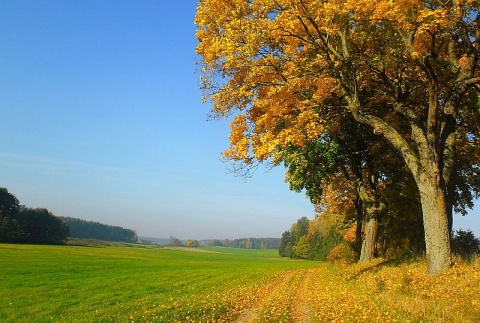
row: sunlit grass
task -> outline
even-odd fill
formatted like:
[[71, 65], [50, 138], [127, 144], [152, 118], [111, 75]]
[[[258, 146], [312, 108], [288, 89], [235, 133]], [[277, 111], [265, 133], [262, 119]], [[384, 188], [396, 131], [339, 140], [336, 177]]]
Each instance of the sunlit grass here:
[[425, 260], [391, 262], [379, 259], [360, 265], [344, 266], [279, 258], [275, 249], [269, 251], [222, 248], [193, 249], [181, 248], [151, 248], [107, 247], [101, 248], [54, 246], [0, 245], [0, 322], [97, 322], [101, 321], [128, 322], [231, 322], [240, 318], [242, 322], [322, 322], [332, 321], [353, 322], [480, 322], [480, 263], [477, 258], [466, 262], [457, 260], [454, 267], [443, 274], [431, 277], [426, 274]]
[[316, 264], [299, 261], [293, 261], [279, 258], [276, 251], [255, 251], [220, 248], [208, 249], [206, 253], [196, 249], [158, 249], [115, 247], [99, 248], [60, 246], [0, 245], [0, 309], [0, 322], [81, 321], [127, 321], [131, 320], [150, 321], [183, 321], [214, 320], [227, 311], [234, 298], [273, 274], [286, 269], [314, 266]]

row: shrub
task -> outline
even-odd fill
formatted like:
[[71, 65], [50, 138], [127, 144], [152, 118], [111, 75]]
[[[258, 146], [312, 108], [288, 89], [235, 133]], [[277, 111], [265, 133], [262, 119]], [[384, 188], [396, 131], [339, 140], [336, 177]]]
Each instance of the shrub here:
[[463, 258], [469, 258], [479, 253], [480, 253], [480, 240], [474, 236], [473, 232], [469, 230], [464, 231], [464, 230], [459, 229], [452, 235], [451, 246], [453, 253]]
[[303, 259], [307, 259], [308, 257], [309, 252], [310, 248], [310, 243], [307, 238], [307, 235], [302, 235], [296, 245], [293, 248], [294, 253], [298, 258]]
[[332, 263], [336, 263], [351, 264], [357, 261], [357, 255], [356, 253], [350, 244], [344, 242], [338, 245], [332, 249], [331, 250], [327, 258], [328, 261]]
[[320, 260], [327, 260], [327, 258], [332, 249], [339, 245], [343, 241], [342, 237], [334, 228], [330, 228], [330, 229], [326, 235], [322, 235], [318, 232], [313, 235], [311, 239], [311, 246], [309, 255], [309, 259]]

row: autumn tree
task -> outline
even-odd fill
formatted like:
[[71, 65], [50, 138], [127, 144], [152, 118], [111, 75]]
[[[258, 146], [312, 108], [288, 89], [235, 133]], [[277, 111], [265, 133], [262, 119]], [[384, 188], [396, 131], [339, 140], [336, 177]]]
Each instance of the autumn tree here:
[[[305, 217], [299, 219], [292, 225], [290, 230], [283, 233], [280, 243], [279, 254], [285, 257], [294, 257], [307, 258], [308, 250], [306, 238], [308, 232], [309, 220]], [[302, 247], [298, 248], [298, 244], [301, 239], [302, 241]]]
[[185, 241], [185, 246], [188, 247], [199, 247], [200, 243], [196, 240], [188, 239], [190, 240]]
[[197, 52], [203, 57], [202, 80], [205, 97], [213, 101], [213, 117], [227, 117], [237, 111], [231, 123], [230, 148], [224, 153], [224, 157], [247, 164], [278, 158], [278, 149], [291, 144], [301, 146], [308, 140], [319, 137], [329, 125], [337, 123], [339, 114], [348, 113], [359, 123], [367, 126], [395, 148], [413, 176], [420, 193], [425, 233], [428, 273], [433, 274], [442, 272], [450, 266], [449, 213], [448, 189], [455, 171], [455, 153], [466, 141], [477, 146], [478, 132], [470, 132], [460, 140], [457, 136], [469, 115], [478, 116], [478, 89], [480, 82], [478, 40], [480, 33], [478, 11], [480, 4], [479, 0], [427, 1], [414, 0], [382, 1], [248, 0], [200, 0], [196, 17], [198, 45]]
[[[381, 192], [389, 178], [385, 165], [392, 161], [389, 166], [395, 167], [396, 160], [384, 156], [380, 159], [375, 150], [389, 148], [376, 136], [365, 131], [364, 126], [356, 124], [346, 118], [342, 122], [329, 128], [320, 138], [306, 142], [303, 147], [290, 146], [280, 151], [281, 158], [287, 168], [286, 179], [290, 183], [290, 188], [298, 192], [305, 190], [314, 204], [319, 202], [322, 198], [323, 192], [322, 184], [341, 181], [351, 186], [351, 190], [345, 190], [343, 185], [339, 186], [339, 196], [355, 191], [355, 199], [350, 199], [357, 212], [358, 228], [363, 231], [360, 258], [360, 262], [371, 260], [374, 255], [380, 221], [387, 208]], [[400, 167], [395, 168], [395, 172], [399, 172]]]

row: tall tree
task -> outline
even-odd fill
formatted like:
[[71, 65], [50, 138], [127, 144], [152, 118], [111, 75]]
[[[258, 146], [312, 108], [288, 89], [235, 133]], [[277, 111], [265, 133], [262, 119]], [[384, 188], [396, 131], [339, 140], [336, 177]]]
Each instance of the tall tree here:
[[[359, 230], [363, 227], [362, 244], [360, 256], [360, 262], [369, 261], [374, 255], [380, 219], [387, 209], [382, 197], [380, 186], [388, 180], [388, 171], [383, 162], [384, 156], [381, 160], [374, 151], [385, 147], [384, 143], [375, 136], [368, 134], [363, 127], [354, 124], [350, 121], [344, 119], [341, 124], [330, 128], [328, 134], [324, 134], [321, 138], [306, 143], [302, 148], [291, 146], [281, 151], [281, 157], [287, 168], [286, 179], [289, 183], [291, 188], [298, 192], [305, 189], [307, 194], [314, 204], [319, 203], [323, 193], [322, 184], [333, 181], [342, 180], [352, 187], [356, 194], [355, 202], [360, 204], [356, 206]], [[339, 186], [339, 195], [345, 195], [346, 191], [342, 192]], [[393, 165], [398, 164], [393, 159]], [[337, 132], [331, 131], [333, 127]], [[401, 166], [394, 171], [399, 171]]]
[[279, 255], [283, 257], [293, 257], [293, 251], [294, 241], [292, 235], [290, 231], [285, 231], [282, 235], [279, 248]]
[[20, 205], [18, 200], [15, 195], [9, 193], [6, 188], [0, 188], [0, 242], [15, 242], [19, 241], [24, 234], [24, 232], [17, 220], [17, 216], [20, 210]]
[[0, 214], [3, 216], [9, 216], [11, 217], [17, 214], [20, 208], [20, 205], [18, 200], [15, 195], [9, 193], [7, 188], [0, 188]]
[[[296, 223], [292, 224], [290, 231], [287, 231], [282, 234], [279, 251], [279, 255], [286, 257], [299, 257], [299, 255], [295, 249], [299, 241], [303, 238], [304, 246], [308, 232], [309, 224], [309, 220], [305, 217], [301, 217], [303, 218], [298, 219]], [[309, 250], [302, 252], [302, 256], [307, 254]]]
[[[428, 273], [433, 274], [442, 272], [450, 266], [449, 209], [447, 194], [455, 168], [455, 150], [465, 143], [456, 136], [467, 115], [478, 115], [478, 87], [480, 83], [478, 39], [480, 35], [479, 0], [460, 1], [410, 0], [389, 1], [289, 0], [200, 0], [196, 17], [198, 45], [197, 51], [203, 58], [203, 85], [205, 96], [213, 101], [213, 115], [217, 117], [228, 116], [234, 111], [239, 111], [231, 123], [230, 148], [223, 154], [228, 158], [249, 164], [277, 158], [278, 148], [291, 144], [302, 146], [308, 140], [319, 137], [326, 127], [337, 122], [339, 114], [348, 113], [358, 122], [371, 128], [373, 132], [382, 136], [396, 149], [412, 174], [420, 193], [425, 233]], [[470, 133], [463, 139], [476, 143], [479, 133]]]

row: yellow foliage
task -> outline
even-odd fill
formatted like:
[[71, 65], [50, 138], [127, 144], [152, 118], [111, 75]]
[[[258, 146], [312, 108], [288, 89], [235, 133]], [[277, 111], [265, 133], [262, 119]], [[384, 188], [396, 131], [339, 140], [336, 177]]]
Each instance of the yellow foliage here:
[[356, 225], [357, 224], [353, 225], [348, 229], [346, 231], [343, 236], [344, 241], [350, 243], [354, 243], [356, 240]]
[[350, 264], [354, 263], [357, 259], [357, 256], [351, 245], [347, 243], [342, 243], [332, 249], [327, 257], [327, 260], [332, 263], [341, 264]]
[[[330, 108], [329, 100], [335, 99], [344, 94], [348, 85], [341, 69], [352, 57], [348, 51], [358, 50], [359, 61], [348, 63], [357, 65], [356, 85], [366, 89], [375, 88], [375, 69], [384, 70], [390, 84], [396, 84], [402, 71], [416, 81], [425, 80], [424, 70], [416, 64], [431, 50], [433, 34], [448, 33], [463, 12], [460, 6], [468, 4], [472, 6], [478, 5], [479, 1], [457, 1], [455, 5], [430, 7], [420, 0], [375, 1], [367, 0], [331, 0], [327, 1], [305, 0], [259, 0], [255, 1], [233, 0], [200, 0], [195, 18], [198, 43], [196, 51], [202, 58], [202, 78], [207, 96], [213, 103], [212, 113], [218, 117], [230, 115], [234, 111], [242, 111], [242, 126], [238, 125], [239, 120], [232, 122], [231, 147], [225, 152], [224, 157], [239, 161], [251, 161], [254, 157], [260, 161], [276, 157], [277, 150], [292, 144], [300, 147], [308, 140], [318, 137], [325, 129], [325, 123], [333, 123], [332, 115], [321, 111]], [[371, 102], [383, 106], [383, 98], [371, 98]], [[353, 48], [345, 48], [346, 36]], [[343, 110], [342, 101], [338, 101], [336, 109]], [[245, 122], [252, 126], [244, 127]]]
[[319, 233], [320, 235], [324, 236], [328, 235], [331, 230], [342, 233], [342, 229], [346, 219], [345, 215], [341, 213], [328, 213], [324, 212], [322, 215], [318, 216], [314, 219], [309, 221], [309, 228], [308, 233], [309, 237], [313, 236], [315, 233]]

